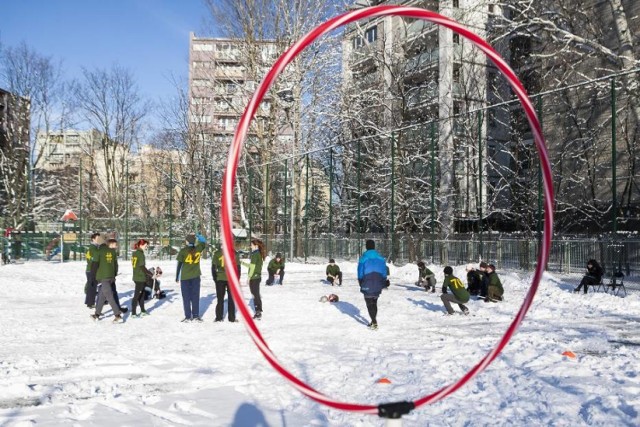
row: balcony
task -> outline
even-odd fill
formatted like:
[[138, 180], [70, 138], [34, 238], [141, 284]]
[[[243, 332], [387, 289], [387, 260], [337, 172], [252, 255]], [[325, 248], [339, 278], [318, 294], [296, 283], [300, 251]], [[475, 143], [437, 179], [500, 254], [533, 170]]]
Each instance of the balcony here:
[[407, 74], [413, 74], [421, 72], [436, 65], [437, 65], [439, 57], [439, 48], [433, 48], [435, 49], [425, 51], [413, 57], [407, 59], [406, 68]]
[[407, 42], [414, 40], [419, 37], [427, 34], [437, 29], [437, 26], [431, 22], [420, 19], [418, 19], [413, 22], [407, 26]]

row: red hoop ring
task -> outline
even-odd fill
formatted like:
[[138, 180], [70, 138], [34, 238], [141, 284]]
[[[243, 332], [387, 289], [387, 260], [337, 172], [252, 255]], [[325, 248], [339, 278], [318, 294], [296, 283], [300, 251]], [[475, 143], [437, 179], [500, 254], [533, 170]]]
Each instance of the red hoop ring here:
[[[540, 123], [526, 91], [513, 71], [494, 49], [484, 40], [455, 21], [434, 12], [418, 8], [395, 6], [375, 6], [346, 13], [333, 18], [320, 25], [300, 39], [278, 58], [255, 92], [240, 120], [231, 146], [224, 178], [221, 206], [221, 231], [225, 264], [236, 265], [234, 241], [232, 231], [233, 188], [235, 183], [238, 164], [248, 127], [256, 112], [258, 106], [277, 77], [283, 70], [298, 54], [319, 37], [339, 27], [364, 18], [394, 15], [422, 19], [448, 28], [469, 40], [489, 57], [507, 79], [518, 97], [526, 114], [533, 133], [540, 160], [545, 194], [545, 210], [544, 233], [530, 290], [527, 294], [520, 309], [504, 335], [492, 350], [487, 354], [469, 371], [457, 381], [435, 392], [413, 401], [416, 408], [429, 403], [437, 402], [457, 390], [487, 367], [498, 355], [516, 331], [531, 305], [548, 260], [553, 224], [553, 207], [554, 199], [551, 169]], [[361, 413], [378, 414], [378, 406], [339, 402], [329, 398], [300, 380], [280, 364], [261, 334], [252, 318], [246, 304], [236, 304], [246, 322], [246, 327], [258, 349], [272, 366], [296, 388], [311, 399], [330, 407], [342, 410]], [[241, 302], [243, 297], [239, 285], [239, 279], [235, 269], [229, 269], [228, 273], [233, 299]]]

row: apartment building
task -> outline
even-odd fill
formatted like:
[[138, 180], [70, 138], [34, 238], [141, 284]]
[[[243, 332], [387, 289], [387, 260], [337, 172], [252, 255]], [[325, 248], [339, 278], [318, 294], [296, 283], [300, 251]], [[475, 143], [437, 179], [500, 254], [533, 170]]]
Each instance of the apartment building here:
[[92, 156], [97, 149], [101, 146], [101, 142], [103, 135], [98, 131], [94, 129], [85, 131], [69, 129], [45, 132], [40, 130], [36, 137], [36, 146], [37, 150], [35, 167], [50, 171], [60, 170], [66, 167], [71, 167], [75, 168], [79, 167], [81, 158], [87, 156]]
[[[469, 112], [480, 110], [487, 105], [487, 58], [465, 39], [445, 28], [421, 19], [388, 16], [359, 22], [348, 27], [343, 38], [343, 84], [351, 105], [356, 107], [351, 113], [366, 118], [347, 129], [354, 140], [394, 129], [403, 129], [394, 134], [393, 138], [402, 139], [398, 145], [408, 152], [425, 152], [433, 144], [440, 162], [433, 174], [440, 180], [449, 179], [448, 194], [439, 194], [440, 199], [449, 198], [455, 203], [454, 214], [457, 219], [473, 219], [478, 217], [487, 194], [481, 190], [486, 174], [478, 165], [480, 155], [476, 148], [479, 134], [486, 135], [486, 126], [484, 121], [478, 126], [476, 120], [469, 121]], [[432, 10], [456, 19], [481, 36], [486, 36], [489, 19], [487, 2], [465, 1], [412, 0], [401, 2], [389, 2]], [[429, 194], [433, 183], [428, 183], [429, 166], [426, 153], [421, 164], [416, 163], [412, 169], [422, 171], [423, 176], [414, 176], [411, 190], [419, 194]], [[429, 200], [418, 200], [412, 215], [416, 217], [428, 216]], [[388, 2], [382, 1], [358, 1], [353, 8]], [[391, 159], [391, 149], [385, 155]]]
[[[189, 122], [194, 137], [226, 151], [231, 141], [240, 117], [249, 99], [265, 72], [277, 58], [277, 48], [275, 43], [267, 41], [258, 42], [251, 46], [239, 39], [198, 37], [191, 32], [189, 55]], [[274, 124], [275, 111], [271, 95], [267, 95], [263, 101], [248, 135], [248, 146], [252, 148], [251, 152], [255, 153], [259, 151], [258, 145], [284, 131], [269, 128]]]

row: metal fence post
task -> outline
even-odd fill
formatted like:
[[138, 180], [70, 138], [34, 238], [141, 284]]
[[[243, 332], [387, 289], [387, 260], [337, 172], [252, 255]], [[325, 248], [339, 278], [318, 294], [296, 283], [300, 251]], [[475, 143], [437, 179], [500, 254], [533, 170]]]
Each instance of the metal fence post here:
[[305, 215], [304, 219], [305, 223], [305, 253], [304, 258], [306, 264], [307, 262], [308, 252], [309, 248], [308, 243], [308, 223], [309, 201], [309, 156], [307, 153], [306, 158], [306, 166], [305, 189]]
[[[287, 205], [288, 207], [287, 198], [287, 194], [288, 172], [288, 160], [285, 159], [284, 166], [283, 196], [284, 198], [283, 205], [284, 209], [283, 210], [282, 225], [283, 244], [284, 246], [283, 251], [286, 255], [288, 246], [287, 243]], [[293, 254], [289, 253], [290, 260]]]
[[479, 197], [478, 202], [479, 224], [479, 254], [481, 258], [484, 253], [483, 224], [483, 186], [482, 163], [483, 159], [482, 152], [482, 132], [483, 116], [482, 111], [478, 111], [478, 174], [479, 172], [478, 181], [478, 189]]
[[394, 200], [395, 192], [395, 178], [394, 174], [395, 166], [395, 139], [393, 131], [391, 134], [391, 201], [390, 199], [391, 207], [391, 221], [390, 225], [391, 237], [391, 243], [390, 258], [392, 262], [395, 260], [395, 206]]
[[126, 186], [125, 199], [125, 247], [124, 253], [125, 251], [124, 259], [128, 261], [129, 245], [129, 188], [130, 184], [129, 167], [129, 162], [127, 159], [125, 168], [126, 170], [126, 177], [125, 182]]
[[333, 256], [333, 197], [332, 199], [333, 191], [333, 148], [330, 148], [330, 164], [329, 171], [330, 175], [329, 180], [330, 180], [329, 189], [329, 240], [330, 238], [329, 245], [329, 257], [332, 258]]
[[249, 166], [249, 173], [248, 178], [249, 182], [248, 197], [248, 214], [249, 232], [249, 236], [253, 236], [252, 229], [253, 222], [252, 217], [252, 207], [253, 193], [252, 195], [253, 189], [253, 168]]
[[361, 176], [360, 172], [361, 166], [361, 142], [358, 138], [357, 145], [357, 193], [357, 218], [356, 216], [357, 223], [358, 245], [358, 253], [362, 253], [362, 242], [361, 219], [360, 214], [361, 216], [361, 187], [360, 189], [361, 181]]
[[617, 120], [616, 111], [616, 100], [615, 77], [611, 77], [611, 100], [612, 120], [611, 118], [612, 126], [612, 139], [611, 154], [612, 158], [611, 162], [612, 178], [612, 231], [615, 235], [617, 232], [617, 183], [616, 164], [617, 160], [616, 139], [616, 124]]

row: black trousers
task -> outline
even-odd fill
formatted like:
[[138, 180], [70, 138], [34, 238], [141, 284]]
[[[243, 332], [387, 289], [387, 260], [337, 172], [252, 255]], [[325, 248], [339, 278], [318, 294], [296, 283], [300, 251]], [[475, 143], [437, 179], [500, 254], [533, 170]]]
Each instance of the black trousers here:
[[228, 316], [228, 320], [231, 322], [235, 322], [236, 313], [234, 301], [230, 290], [228, 281], [221, 281], [219, 280], [215, 282], [216, 290], [216, 296], [217, 302], [215, 311], [216, 315], [216, 320], [222, 320], [224, 317], [224, 305], [225, 293], [227, 294]]
[[132, 314], [136, 314], [136, 310], [138, 303], [142, 312], [146, 311], [144, 306], [145, 292], [146, 281], [142, 282], [135, 281], [135, 288], [134, 295], [132, 299], [131, 308]]
[[97, 282], [94, 274], [89, 270], [86, 274], [87, 281], [85, 287], [85, 305], [95, 305], [97, 296]]
[[250, 290], [254, 300], [254, 306], [255, 312], [262, 312], [262, 303], [260, 295], [260, 287], [261, 278], [249, 280]]
[[371, 319], [372, 323], [377, 323], [376, 316], [377, 318], [377, 303], [378, 297], [373, 297], [365, 296], [365, 301], [369, 315]]
[[[265, 284], [269, 286], [273, 285], [274, 281], [275, 270], [268, 270], [268, 278]], [[283, 282], [283, 279], [285, 274], [284, 270], [281, 270], [280, 273], [280, 284], [284, 283]]]
[[578, 292], [581, 288], [582, 287], [584, 286], [584, 293], [586, 294], [588, 291], [588, 286], [596, 286], [598, 283], [598, 279], [594, 276], [589, 275], [585, 275], [578, 286], [574, 291]]
[[[338, 280], [341, 286], [342, 284], [342, 272], [339, 272], [337, 276]], [[327, 276], [327, 281], [329, 281], [333, 286], [334, 282], [334, 278]]]

